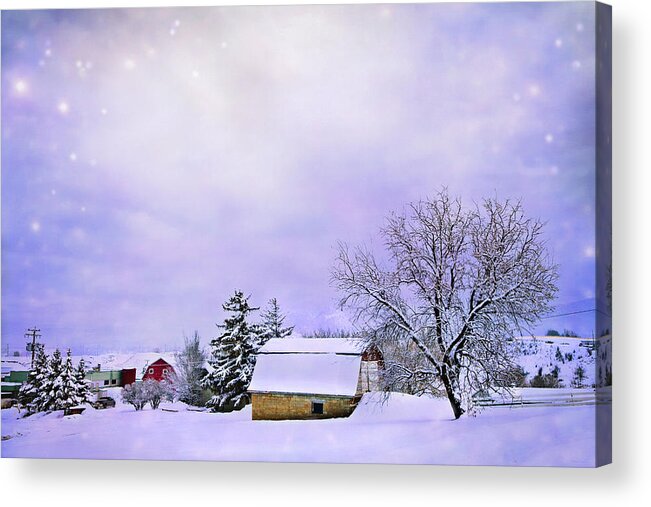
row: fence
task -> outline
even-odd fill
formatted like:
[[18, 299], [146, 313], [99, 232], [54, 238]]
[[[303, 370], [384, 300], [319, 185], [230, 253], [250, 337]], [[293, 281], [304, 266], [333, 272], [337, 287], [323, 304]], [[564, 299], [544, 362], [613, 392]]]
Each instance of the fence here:
[[478, 397], [474, 399], [475, 404], [484, 407], [510, 407], [514, 408], [523, 407], [573, 406], [607, 404], [612, 403], [612, 390], [608, 386], [607, 388], [589, 389], [583, 389], [525, 388], [514, 391], [512, 396], [507, 395], [495, 397], [487, 396]]

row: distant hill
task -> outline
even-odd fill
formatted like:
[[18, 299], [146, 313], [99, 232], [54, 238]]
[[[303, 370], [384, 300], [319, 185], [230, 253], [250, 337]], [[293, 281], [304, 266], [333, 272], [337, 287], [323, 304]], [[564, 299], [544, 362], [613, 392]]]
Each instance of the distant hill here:
[[527, 381], [537, 374], [541, 367], [543, 374], [551, 373], [556, 366], [559, 370], [558, 377], [563, 387], [571, 387], [576, 368], [580, 366], [585, 370], [586, 377], [584, 381], [585, 387], [589, 387], [594, 384], [605, 385], [607, 372], [612, 368], [612, 353], [611, 338], [609, 334], [593, 341], [592, 338], [582, 338], [547, 336], [523, 337], [516, 340], [516, 346], [520, 354], [518, 362], [528, 374]]

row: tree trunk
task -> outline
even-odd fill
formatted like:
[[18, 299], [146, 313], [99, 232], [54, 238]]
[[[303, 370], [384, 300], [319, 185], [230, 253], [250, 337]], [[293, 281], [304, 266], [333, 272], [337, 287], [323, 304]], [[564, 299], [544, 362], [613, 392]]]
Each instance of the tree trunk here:
[[453, 385], [454, 383], [453, 379], [450, 378], [449, 370], [447, 368], [441, 376], [443, 381], [447, 396], [452, 408], [454, 415], [454, 419], [459, 419], [464, 412], [465, 412], [461, 405], [461, 401], [455, 392]]

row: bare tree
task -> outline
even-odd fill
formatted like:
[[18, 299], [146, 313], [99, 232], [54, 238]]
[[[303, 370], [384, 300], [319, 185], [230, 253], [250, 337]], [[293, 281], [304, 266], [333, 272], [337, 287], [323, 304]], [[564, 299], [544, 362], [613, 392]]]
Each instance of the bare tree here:
[[159, 408], [161, 402], [165, 400], [169, 401], [173, 401], [174, 393], [173, 385], [168, 378], [161, 381], [157, 381], [153, 379], [148, 379], [141, 382], [144, 399], [150, 404], [151, 408], [155, 410]]
[[142, 410], [149, 400], [142, 382], [137, 382], [125, 386], [121, 392], [123, 402], [133, 405], [136, 411]]
[[356, 323], [366, 331], [367, 340], [382, 350], [386, 361], [385, 380], [389, 389], [410, 383], [416, 392], [445, 392], [457, 419], [472, 405], [472, 393], [500, 390], [518, 381], [511, 378], [516, 369], [513, 360], [514, 348], [507, 342], [552, 309], [551, 304], [556, 292], [557, 270], [548, 257], [542, 235], [543, 223], [524, 216], [520, 203], [488, 199], [471, 209], [464, 209], [459, 199], [452, 199], [444, 189], [433, 198], [411, 204], [405, 213], [391, 215], [381, 231], [387, 250], [383, 263], [365, 246], [351, 250], [341, 243], [333, 272], [333, 281], [342, 294], [340, 306], [351, 310]]

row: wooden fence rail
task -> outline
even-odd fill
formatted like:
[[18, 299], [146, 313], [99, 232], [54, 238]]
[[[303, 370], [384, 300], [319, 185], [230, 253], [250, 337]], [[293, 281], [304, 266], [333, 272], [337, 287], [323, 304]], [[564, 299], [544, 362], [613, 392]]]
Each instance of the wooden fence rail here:
[[543, 393], [536, 393], [535, 389], [531, 389], [526, 392], [516, 394], [512, 397], [508, 396], [496, 397], [498, 398], [486, 397], [477, 398], [473, 401], [478, 405], [484, 407], [512, 407], [514, 408], [536, 406], [540, 407], [549, 406], [576, 406], [585, 405], [608, 404], [612, 402], [612, 394], [610, 390], [592, 390], [564, 392], [563, 391], [555, 393], [547, 390]]

